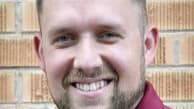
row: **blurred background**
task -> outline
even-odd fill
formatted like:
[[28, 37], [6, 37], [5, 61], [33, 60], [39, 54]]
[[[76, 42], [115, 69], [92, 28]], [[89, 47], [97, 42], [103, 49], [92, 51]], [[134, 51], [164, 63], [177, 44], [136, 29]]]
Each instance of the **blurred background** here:
[[[33, 48], [32, 39], [35, 32], [39, 31], [34, 0], [0, 0], [0, 109], [55, 109], [47, 87], [46, 79], [44, 73], [39, 69], [37, 60]], [[158, 26], [160, 30], [160, 37], [157, 55], [152, 65], [149, 66], [146, 71], [147, 79], [152, 82], [159, 95], [166, 104], [176, 109], [194, 109], [194, 0], [147, 0], [147, 7], [149, 24], [153, 24]]]

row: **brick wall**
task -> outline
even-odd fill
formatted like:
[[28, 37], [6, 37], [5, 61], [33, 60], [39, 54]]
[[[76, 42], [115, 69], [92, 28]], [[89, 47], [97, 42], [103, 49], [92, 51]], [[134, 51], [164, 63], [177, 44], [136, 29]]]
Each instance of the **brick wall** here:
[[[32, 38], [34, 33], [39, 30], [38, 28], [37, 17], [33, 0], [0, 0], [0, 109], [52, 109], [56, 108], [53, 104], [48, 90], [44, 73], [39, 69], [32, 45]], [[194, 0], [148, 0], [147, 6], [148, 10], [149, 24], [153, 24], [158, 25], [160, 32], [160, 40], [157, 55], [152, 65], [150, 65], [146, 72], [148, 78], [153, 84], [158, 93], [165, 103], [175, 109], [194, 109], [194, 38]]]

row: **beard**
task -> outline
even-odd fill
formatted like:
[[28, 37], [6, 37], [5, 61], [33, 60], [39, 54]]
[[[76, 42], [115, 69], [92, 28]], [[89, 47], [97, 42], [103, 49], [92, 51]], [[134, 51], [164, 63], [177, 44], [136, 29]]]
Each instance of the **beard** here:
[[[109, 69], [112, 69], [108, 66], [106, 65], [101, 69], [97, 69], [91, 73], [84, 72], [76, 69], [73, 70], [64, 77], [63, 84], [64, 92], [61, 96], [61, 98], [60, 100], [56, 100], [54, 99], [55, 104], [57, 105], [58, 109], [81, 109], [79, 108], [73, 108], [73, 105], [72, 98], [70, 95], [69, 89], [69, 85], [72, 81], [77, 80], [84, 80], [90, 78], [90, 79], [94, 78], [105, 77], [109, 77], [114, 78], [113, 80], [114, 84], [113, 95], [110, 100], [109, 105], [110, 106], [105, 109], [135, 109], [135, 108], [141, 99], [142, 95], [143, 96], [145, 84], [145, 78], [144, 73], [145, 68], [143, 67], [139, 68], [141, 69], [141, 75], [138, 86], [135, 90], [128, 92], [130, 91], [125, 92], [120, 90], [118, 86], [119, 86], [119, 81], [118, 77], [119, 77], [115, 71]], [[96, 106], [97, 108], [94, 109], [103, 109]], [[92, 109], [91, 107], [90, 109]]]
[[135, 109], [135, 108], [141, 99], [142, 96], [144, 91], [145, 83], [146, 82], [142, 81], [141, 82], [139, 85], [137, 90], [133, 92], [129, 93], [119, 91], [118, 87], [116, 90], [117, 90], [114, 94], [112, 102], [113, 107], [109, 109]]

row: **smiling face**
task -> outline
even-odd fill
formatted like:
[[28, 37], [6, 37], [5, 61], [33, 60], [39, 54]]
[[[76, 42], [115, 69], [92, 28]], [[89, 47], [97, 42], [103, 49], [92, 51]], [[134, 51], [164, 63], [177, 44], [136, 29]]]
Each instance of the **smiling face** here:
[[46, 73], [50, 90], [55, 103], [59, 109], [130, 109], [135, 107], [143, 95], [145, 79], [144, 72], [144, 49], [143, 36], [141, 36], [140, 30], [138, 24], [139, 19], [137, 6], [130, 2], [130, 0], [54, 0], [48, 0], [43, 3], [43, 10], [41, 16], [41, 28], [42, 36], [36, 37], [34, 39], [35, 47], [40, 60], [41, 67]]

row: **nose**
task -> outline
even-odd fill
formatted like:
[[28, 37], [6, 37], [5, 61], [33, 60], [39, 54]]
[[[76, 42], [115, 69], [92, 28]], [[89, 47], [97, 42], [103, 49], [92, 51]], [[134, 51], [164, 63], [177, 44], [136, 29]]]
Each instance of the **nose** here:
[[79, 44], [78, 49], [76, 52], [76, 54], [73, 65], [75, 69], [79, 70], [79, 71], [83, 72], [87, 75], [91, 75], [101, 68], [102, 64], [103, 64], [102, 59], [100, 55], [100, 54], [95, 46], [95, 42], [94, 42], [90, 39], [85, 37], [85, 39]]

